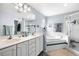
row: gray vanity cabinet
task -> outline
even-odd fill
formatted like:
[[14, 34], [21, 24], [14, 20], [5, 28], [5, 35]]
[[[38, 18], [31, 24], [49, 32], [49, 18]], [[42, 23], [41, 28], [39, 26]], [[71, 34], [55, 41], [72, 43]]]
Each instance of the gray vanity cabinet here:
[[43, 36], [41, 36], [43, 35], [39, 36], [33, 39], [29, 40], [29, 45], [28, 43], [29, 47], [29, 51], [28, 49], [29, 53], [29, 56], [35, 56], [39, 55], [40, 52], [43, 51]]
[[16, 45], [13, 45], [15, 46], [11, 46], [3, 49], [1, 50], [0, 51], [0, 55], [3, 56], [16, 56]]
[[40, 52], [43, 51], [43, 36], [41, 35], [42, 36], [35, 37], [25, 41], [21, 42], [18, 43], [12, 46], [8, 46], [6, 49], [6, 47], [2, 49], [0, 49], [0, 56], [35, 56], [39, 55]]
[[41, 51], [42, 53], [43, 49], [43, 36], [40, 36], [36, 38], [36, 55], [39, 55]]
[[28, 56], [28, 41], [27, 41], [17, 44], [17, 56]]
[[36, 44], [35, 43], [36, 39], [35, 38], [30, 40], [29, 40], [28, 44], [29, 42], [29, 56], [35, 56], [36, 54]]

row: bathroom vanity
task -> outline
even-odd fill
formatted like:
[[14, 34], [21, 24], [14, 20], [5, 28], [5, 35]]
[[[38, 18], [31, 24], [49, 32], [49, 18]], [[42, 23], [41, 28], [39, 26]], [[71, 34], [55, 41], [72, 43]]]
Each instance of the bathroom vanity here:
[[11, 39], [2, 39], [0, 38], [1, 39], [0, 42], [0, 56], [36, 56], [40, 54], [40, 52], [44, 51], [43, 50], [43, 34], [33, 34], [35, 35], [30, 35], [26, 37], [20, 37], [16, 36], [18, 37], [14, 37]]

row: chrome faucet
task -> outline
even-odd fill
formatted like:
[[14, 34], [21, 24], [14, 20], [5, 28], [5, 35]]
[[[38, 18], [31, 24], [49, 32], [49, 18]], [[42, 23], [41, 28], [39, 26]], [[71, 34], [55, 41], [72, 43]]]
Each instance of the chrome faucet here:
[[11, 34], [8, 39], [12, 39], [12, 38]]

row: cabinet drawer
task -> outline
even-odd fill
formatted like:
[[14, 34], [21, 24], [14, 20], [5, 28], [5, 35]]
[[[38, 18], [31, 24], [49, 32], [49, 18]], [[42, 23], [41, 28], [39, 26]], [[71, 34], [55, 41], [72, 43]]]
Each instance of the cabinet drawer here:
[[17, 44], [17, 47], [19, 47], [28, 45], [28, 41], [27, 41]]
[[31, 39], [30, 41], [29, 39], [29, 44], [35, 43], [35, 39]]

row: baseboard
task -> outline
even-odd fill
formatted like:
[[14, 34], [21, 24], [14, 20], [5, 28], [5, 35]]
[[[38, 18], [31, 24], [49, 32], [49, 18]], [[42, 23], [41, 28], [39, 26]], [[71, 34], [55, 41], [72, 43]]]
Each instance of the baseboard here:
[[48, 56], [47, 52], [43, 51], [42, 50], [38, 56]]

